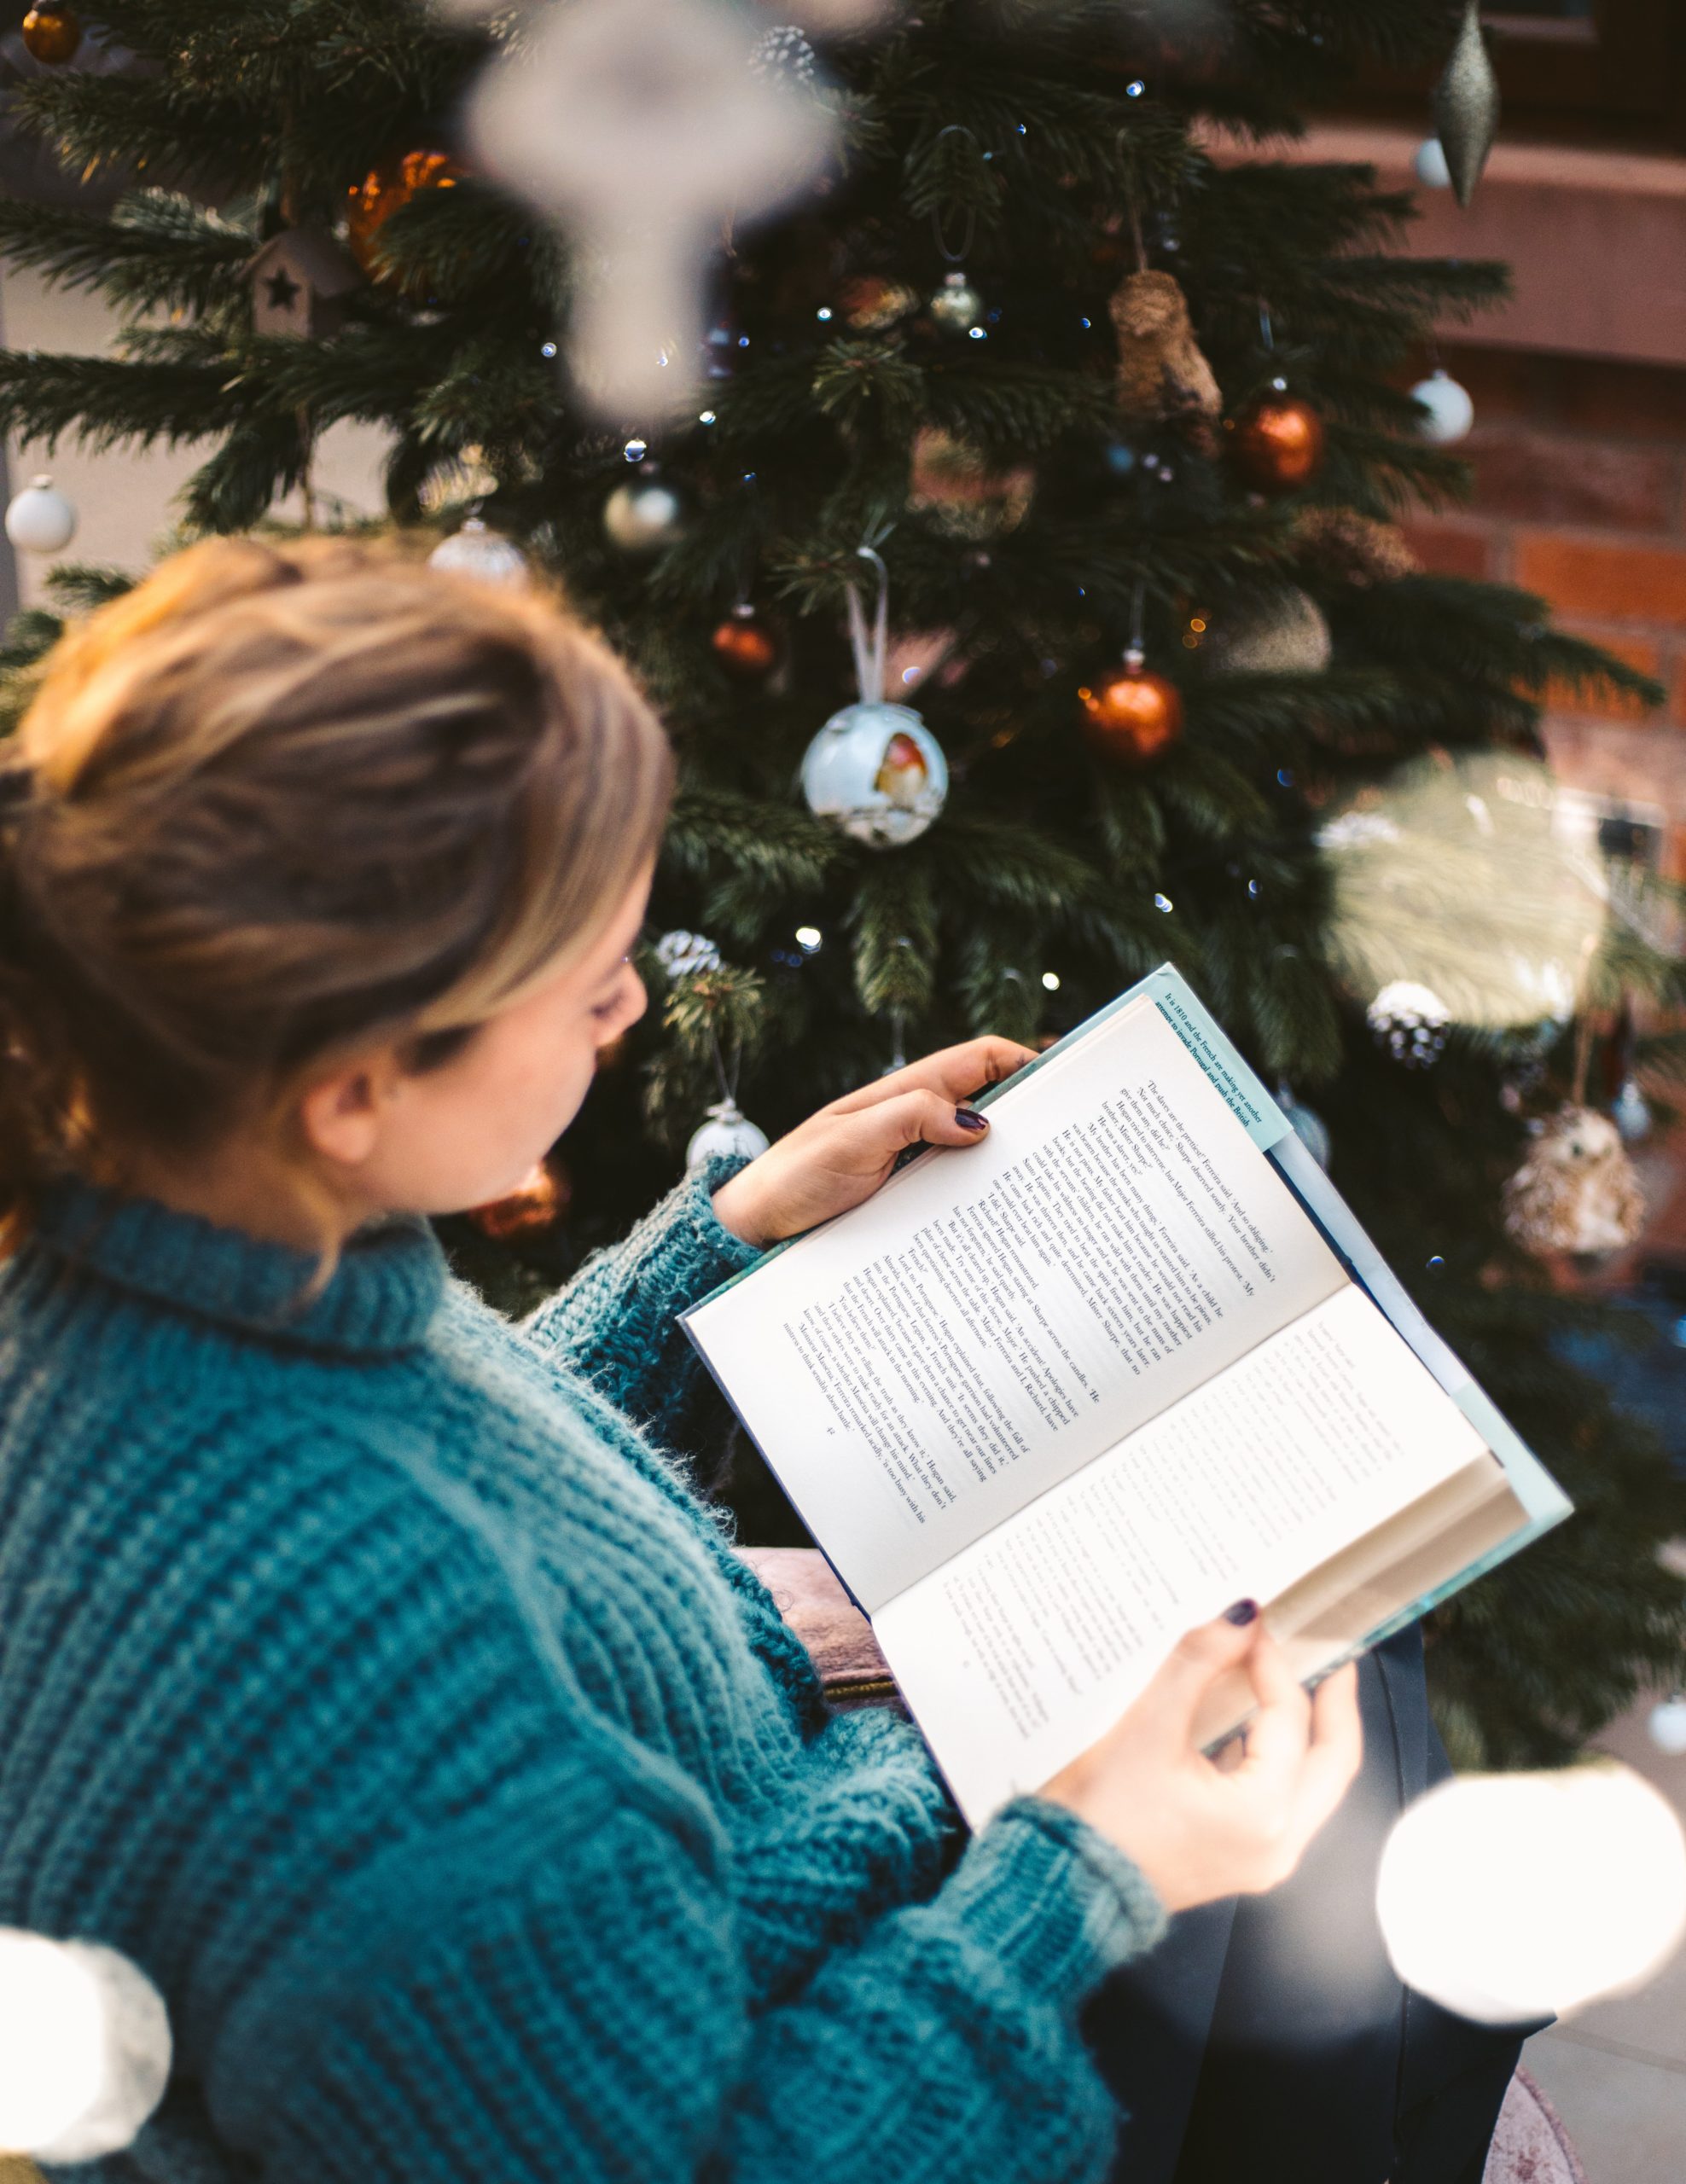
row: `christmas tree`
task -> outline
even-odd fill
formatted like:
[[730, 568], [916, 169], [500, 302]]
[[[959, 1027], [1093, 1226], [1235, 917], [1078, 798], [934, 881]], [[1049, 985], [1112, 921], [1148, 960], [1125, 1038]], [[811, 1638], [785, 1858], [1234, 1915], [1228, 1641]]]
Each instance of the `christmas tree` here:
[[[684, 785], [652, 903], [651, 1014], [600, 1078], [523, 1241], [450, 1224], [467, 1270], [506, 1300], [553, 1277], [670, 1183], [706, 1108], [733, 1100], [769, 1133], [907, 1054], [985, 1029], [1045, 1042], [1166, 957], [1182, 967], [1264, 1075], [1315, 1099], [1333, 1142], [1333, 1174], [1416, 1298], [1578, 1502], [1577, 1520], [1439, 1612], [1430, 1635], [1436, 1699], [1457, 1757], [1519, 1764], [1572, 1751], [1646, 1682], [1678, 1675], [1686, 1603], [1655, 1554], [1683, 1516], [1660, 1452], [1554, 1345], [1584, 1319], [1505, 1229], [1505, 1185], [1565, 1092], [1584, 1086], [1635, 995], [1678, 1000], [1679, 972], [1620, 918], [1569, 992], [1445, 1025], [1429, 961], [1457, 955], [1480, 909], [1422, 840], [1415, 925], [1383, 918], [1407, 990], [1357, 940], [1367, 818], [1398, 769], [1416, 760], [1491, 819], [1470, 763], [1496, 754], [1526, 772], [1547, 685], [1602, 681], [1645, 695], [1642, 677], [1550, 628], [1532, 597], [1419, 572], [1389, 519], [1458, 491], [1462, 473], [1409, 392], [1429, 324], [1500, 293], [1501, 268], [1401, 254], [1410, 206], [1362, 168], [1273, 160], [1269, 141], [1364, 64], [1440, 65], [1462, 12], [1449, 0], [1243, 1], [1217, 12], [924, 0], [915, 15], [814, 49], [770, 15], [754, 56], [834, 117], [845, 151], [819, 189], [720, 251], [696, 398], [672, 417], [603, 419], [562, 369], [585, 260], [461, 152], [456, 117], [490, 53], [518, 67], [532, 13], [478, 26], [379, 0], [107, 0], [88, 15], [134, 66], [83, 73], [73, 56], [15, 93], [16, 111], [73, 169], [123, 185], [108, 211], [0, 204], [0, 244], [15, 260], [102, 290], [128, 325], [119, 356], [0, 355], [0, 420], [30, 441], [208, 442], [180, 508], [187, 533], [256, 526], [310, 479], [318, 437], [344, 418], [387, 427], [390, 526], [482, 566], [512, 543], [635, 661], [679, 746]], [[771, 1485], [740, 1448], [729, 1482], [747, 1538], [797, 1536]], [[57, 622], [38, 614], [13, 634], [13, 702]], [[67, 612], [123, 579], [70, 568], [57, 581]], [[840, 709], [887, 698], [916, 712], [857, 716], [815, 739]]]

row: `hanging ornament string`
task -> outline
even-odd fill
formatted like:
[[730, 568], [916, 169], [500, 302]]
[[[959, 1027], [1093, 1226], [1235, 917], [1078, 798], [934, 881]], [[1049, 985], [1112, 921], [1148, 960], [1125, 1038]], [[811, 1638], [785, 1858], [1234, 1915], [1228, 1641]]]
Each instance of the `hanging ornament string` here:
[[[958, 247], [951, 247], [947, 240], [944, 208], [939, 205], [933, 208], [933, 230], [937, 250], [946, 263], [955, 266], [962, 265], [971, 253], [975, 239], [978, 212], [974, 205], [965, 207], [962, 239]], [[950, 125], [939, 131], [934, 143], [939, 146], [948, 136], [959, 136], [968, 137], [975, 148], [980, 143], [974, 131], [962, 125]]]
[[885, 703], [888, 644], [888, 573], [885, 561], [874, 545], [863, 544], [858, 550], [858, 556], [870, 564], [877, 575], [877, 598], [870, 630], [858, 587], [852, 582], [847, 586], [846, 599], [851, 642], [860, 703], [875, 706]]
[[714, 1062], [723, 1103], [735, 1107], [737, 1083], [741, 1073], [742, 1053], [741, 1043], [735, 1046], [731, 1066], [728, 1069], [718, 1035], [711, 1025], [710, 1038]]

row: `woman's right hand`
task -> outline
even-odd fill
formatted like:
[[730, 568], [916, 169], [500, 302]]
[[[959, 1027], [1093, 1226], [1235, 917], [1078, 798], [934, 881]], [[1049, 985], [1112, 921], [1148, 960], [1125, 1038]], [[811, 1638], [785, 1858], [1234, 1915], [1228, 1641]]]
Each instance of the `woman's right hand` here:
[[[1224, 1618], [1189, 1632], [1111, 1731], [1046, 1785], [1038, 1794], [1072, 1810], [1108, 1838], [1135, 1863], [1171, 1914], [1229, 1896], [1264, 1891], [1286, 1879], [1357, 1774], [1362, 1753], [1355, 1667], [1348, 1664], [1307, 1696], [1254, 1611], [1243, 1623]], [[1241, 1750], [1231, 1745], [1215, 1763], [1195, 1743], [1195, 1722], [1202, 1700], [1218, 1677], [1237, 1668], [1246, 1670], [1258, 1702]]]

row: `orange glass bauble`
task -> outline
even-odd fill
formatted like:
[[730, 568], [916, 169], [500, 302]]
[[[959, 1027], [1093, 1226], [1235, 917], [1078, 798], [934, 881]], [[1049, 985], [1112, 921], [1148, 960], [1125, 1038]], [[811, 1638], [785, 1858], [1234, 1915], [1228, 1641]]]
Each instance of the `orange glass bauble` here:
[[72, 60], [78, 49], [84, 34], [78, 19], [68, 9], [49, 4], [32, 6], [21, 22], [21, 36], [26, 49], [34, 59], [47, 65], [61, 65]]
[[759, 682], [772, 672], [779, 659], [779, 646], [776, 636], [752, 607], [740, 606], [715, 628], [710, 642], [721, 665], [739, 680], [747, 682]]
[[1316, 410], [1302, 399], [1282, 393], [1268, 395], [1227, 426], [1230, 457], [1236, 472], [1248, 486], [1265, 494], [1287, 493], [1310, 483], [1321, 468], [1324, 449], [1324, 429]]
[[348, 191], [346, 238], [353, 256], [365, 274], [374, 274], [374, 241], [390, 216], [413, 200], [422, 189], [452, 188], [463, 177], [461, 171], [446, 154], [436, 150], [417, 149], [391, 156], [379, 164]]
[[543, 1234], [563, 1217], [571, 1199], [571, 1183], [559, 1160], [554, 1156], [537, 1165], [517, 1188], [503, 1198], [470, 1210], [467, 1217], [486, 1236], [501, 1243]]
[[1141, 653], [1133, 650], [1126, 654], [1123, 667], [1103, 681], [1078, 690], [1090, 738], [1096, 747], [1111, 758], [1137, 764], [1153, 758], [1174, 742], [1183, 731], [1183, 705], [1177, 688], [1163, 677], [1145, 671]]

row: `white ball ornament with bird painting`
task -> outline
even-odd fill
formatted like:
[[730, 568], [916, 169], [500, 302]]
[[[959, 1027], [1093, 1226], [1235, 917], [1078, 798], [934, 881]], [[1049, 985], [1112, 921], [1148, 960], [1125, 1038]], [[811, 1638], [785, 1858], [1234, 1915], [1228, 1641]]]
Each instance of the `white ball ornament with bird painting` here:
[[816, 735], [804, 758], [801, 778], [805, 798], [814, 814], [831, 820], [852, 838], [875, 848], [899, 847], [922, 834], [941, 812], [948, 790], [948, 767], [940, 746], [913, 709], [889, 703], [857, 703], [835, 713]]

